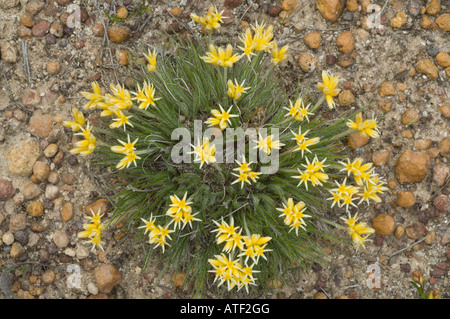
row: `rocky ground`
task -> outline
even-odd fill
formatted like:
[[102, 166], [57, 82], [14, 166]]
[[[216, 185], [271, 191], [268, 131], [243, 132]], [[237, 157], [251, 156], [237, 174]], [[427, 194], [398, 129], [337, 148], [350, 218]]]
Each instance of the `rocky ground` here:
[[[328, 70], [342, 79], [337, 111], [327, 115], [334, 116], [343, 110], [360, 108], [371, 103], [364, 113], [365, 118], [375, 116], [380, 120], [381, 138], [368, 140], [354, 133], [348, 144], [351, 158], [358, 156], [374, 163], [377, 172], [388, 182], [389, 190], [383, 197], [383, 202], [359, 213], [377, 232], [372, 243], [357, 252], [346, 247], [322, 247], [329, 255], [327, 268], [316, 267], [309, 273], [294, 272], [285, 283], [274, 282], [272, 289], [256, 296], [269, 298], [418, 298], [417, 294], [409, 282], [413, 271], [421, 271], [430, 286], [438, 289], [444, 298], [449, 298], [450, 227], [449, 168], [450, 143], [449, 130], [450, 106], [450, 3], [446, 0], [339, 0], [213, 0], [151, 0], [146, 7], [140, 1], [54, 0], [0, 0], [0, 44], [1, 48], [0, 103], [0, 297], [6, 298], [177, 298], [189, 296], [189, 287], [180, 288], [183, 273], [172, 279], [169, 274], [156, 281], [162, 263], [155, 262], [145, 271], [141, 270], [144, 245], [131, 246], [120, 225], [105, 232], [105, 252], [90, 252], [90, 246], [75, 236], [82, 228], [84, 214], [91, 207], [110, 213], [111, 206], [103, 189], [109, 175], [96, 172], [85, 158], [70, 155], [73, 134], [61, 125], [63, 120], [72, 119], [71, 108], [85, 104], [80, 91], [90, 91], [90, 82], [96, 80], [105, 88], [112, 82], [127, 82], [128, 49], [139, 54], [146, 47], [160, 47], [165, 33], [198, 34], [198, 29], [189, 18], [191, 11], [203, 16], [212, 3], [228, 17], [219, 34], [234, 38], [257, 20], [272, 24], [279, 45], [290, 44], [290, 58], [281, 65], [280, 74], [288, 86], [320, 81], [321, 70]], [[381, 287], [371, 289], [367, 284], [368, 266], [375, 263], [380, 266]], [[81, 6], [80, 21], [74, 18], [74, 4]], [[381, 11], [378, 25], [370, 22], [374, 12]]]

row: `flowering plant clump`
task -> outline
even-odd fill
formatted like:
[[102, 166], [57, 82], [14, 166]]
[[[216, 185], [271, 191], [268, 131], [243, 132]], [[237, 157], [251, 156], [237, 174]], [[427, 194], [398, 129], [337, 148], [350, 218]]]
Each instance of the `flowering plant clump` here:
[[[110, 84], [110, 92], [102, 95], [98, 83], [92, 83], [93, 93], [85, 92], [85, 111], [96, 112], [100, 119], [92, 126], [78, 109], [73, 110], [74, 120], [64, 122], [82, 139], [75, 143], [72, 153], [91, 156], [95, 163], [107, 167], [121, 183], [112, 186], [115, 210], [111, 218], [112, 223], [125, 219], [130, 229], [148, 243], [144, 266], [148, 265], [153, 251], [160, 251], [165, 259], [165, 270], [183, 271], [198, 293], [213, 282], [230, 290], [250, 290], [251, 286], [265, 286], [294, 266], [306, 269], [315, 263], [324, 264], [321, 243], [332, 241], [364, 246], [373, 230], [363, 222], [357, 223], [357, 209], [360, 204], [381, 201], [379, 196], [386, 189], [370, 163], [363, 164], [359, 157], [352, 161], [341, 154], [342, 139], [355, 130], [363, 131], [373, 137], [379, 136], [376, 119], [363, 121], [358, 112], [326, 120], [320, 113], [335, 108], [333, 98], [339, 93], [337, 76], [324, 72], [316, 90], [300, 90], [289, 96], [278, 80], [277, 69], [288, 58], [288, 46], [279, 46], [274, 38], [273, 27], [258, 23], [248, 28], [240, 38], [241, 45], [212, 43], [211, 33], [220, 30], [221, 14], [213, 7], [204, 18], [193, 14], [191, 18], [210, 34], [206, 43], [189, 41], [176, 42], [173, 51], [154, 51], [145, 57], [145, 62], [136, 58], [136, 67], [129, 69], [136, 82], [134, 88], [126, 88], [119, 84]], [[96, 239], [103, 227], [87, 224], [78, 237]], [[334, 223], [331, 208], [340, 211], [345, 223]], [[343, 230], [336, 233], [330, 225]]]

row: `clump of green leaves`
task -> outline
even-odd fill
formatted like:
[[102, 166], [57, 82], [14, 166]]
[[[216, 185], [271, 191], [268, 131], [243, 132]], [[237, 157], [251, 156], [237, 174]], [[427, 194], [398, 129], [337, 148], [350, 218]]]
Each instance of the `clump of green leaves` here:
[[414, 272], [413, 272], [412, 276], [412, 280], [410, 282], [412, 286], [416, 289], [419, 295], [420, 299], [439, 299], [440, 297], [440, 292], [436, 289], [428, 289], [427, 286], [426, 282], [425, 282], [422, 274], [418, 271]]

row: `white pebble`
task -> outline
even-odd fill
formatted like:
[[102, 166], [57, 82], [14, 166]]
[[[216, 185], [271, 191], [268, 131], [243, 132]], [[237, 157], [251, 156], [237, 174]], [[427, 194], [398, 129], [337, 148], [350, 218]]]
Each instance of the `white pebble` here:
[[87, 286], [87, 288], [90, 294], [95, 295], [97, 295], [99, 291], [97, 287], [93, 282], [89, 282]]
[[14, 241], [14, 235], [9, 231], [7, 231], [7, 232], [3, 234], [2, 239], [3, 242], [7, 245], [11, 245]]

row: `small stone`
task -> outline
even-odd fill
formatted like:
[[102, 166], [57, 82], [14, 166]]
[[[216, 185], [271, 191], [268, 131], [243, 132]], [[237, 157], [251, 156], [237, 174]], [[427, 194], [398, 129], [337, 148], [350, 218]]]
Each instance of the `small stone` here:
[[345, 53], [349, 53], [353, 51], [355, 47], [355, 41], [353, 35], [350, 31], [345, 31], [338, 36], [336, 40], [336, 43], [339, 51]]
[[433, 244], [435, 241], [436, 233], [433, 229], [433, 231], [429, 232], [426, 237], [425, 239], [425, 243], [429, 245]]
[[384, 81], [379, 88], [378, 93], [381, 97], [391, 96], [395, 96], [396, 94], [395, 88], [393, 83], [389, 81]]
[[337, 21], [342, 14], [344, 10], [345, 6], [345, 1], [343, 0], [317, 0], [317, 8], [325, 20], [334, 22]]
[[421, 9], [421, 5], [419, 1], [417, 0], [410, 0], [407, 6], [407, 9], [410, 14], [415, 17], [419, 15]]
[[21, 25], [18, 31], [18, 36], [23, 39], [28, 39], [30, 38], [32, 34], [30, 29], [22, 25]]
[[25, 12], [24, 14], [20, 16], [21, 23], [26, 27], [30, 28], [34, 26], [35, 24], [35, 22], [32, 15], [29, 13]]
[[16, 63], [17, 61], [17, 51], [16, 47], [12, 44], [8, 42], [4, 42], [1, 46], [1, 60], [6, 62], [9, 63]]
[[116, 25], [112, 25], [114, 26], [111, 26], [108, 32], [108, 35], [111, 41], [115, 43], [121, 43], [127, 40], [131, 35], [131, 29], [125, 26]]
[[400, 267], [401, 270], [406, 273], [410, 273], [411, 269], [411, 265], [408, 263], [404, 264], [403, 263]]
[[400, 156], [397, 162], [396, 167], [396, 177], [399, 182], [403, 184], [413, 183], [417, 183], [423, 180], [426, 176], [428, 172], [430, 165], [430, 159], [427, 153], [422, 152], [418, 152], [410, 150], [405, 150]]
[[385, 214], [378, 214], [372, 221], [372, 226], [375, 230], [376, 234], [384, 236], [387, 236], [393, 233], [395, 229], [395, 222], [393, 218], [389, 215]]
[[312, 31], [305, 35], [305, 36], [303, 39], [303, 40], [308, 47], [312, 49], [317, 49], [320, 47], [321, 41], [321, 35], [320, 33], [316, 31]]
[[436, 23], [439, 28], [444, 31], [450, 31], [450, 13], [445, 13], [441, 15], [436, 19]]
[[58, 186], [54, 185], [47, 185], [46, 187], [45, 194], [45, 198], [51, 201], [52, 200], [56, 199], [59, 195], [59, 190]]
[[71, 166], [75, 166], [78, 165], [79, 162], [76, 156], [72, 154], [67, 157], [67, 161]]
[[25, 230], [15, 231], [14, 236], [15, 240], [19, 242], [23, 245], [26, 245], [28, 242], [29, 238], [29, 234]]
[[410, 130], [405, 130], [401, 132], [401, 136], [407, 138], [412, 139], [414, 136], [412, 131]]
[[410, 125], [417, 122], [420, 118], [420, 115], [418, 110], [414, 108], [415, 109], [409, 109], [403, 113], [401, 120], [401, 123], [404, 125]]
[[404, 11], [400, 11], [402, 12], [398, 12], [396, 15], [390, 22], [391, 27], [396, 28], [400, 28], [407, 23], [407, 19], [406, 15]]
[[374, 245], [378, 247], [379, 247], [383, 246], [384, 241], [384, 237], [380, 236], [376, 236], [374, 239]]
[[128, 16], [128, 11], [126, 7], [123, 6], [119, 8], [117, 12], [117, 17], [120, 19], [125, 20]]
[[47, 269], [41, 276], [41, 282], [45, 285], [49, 285], [53, 283], [56, 277], [56, 276], [53, 270], [51, 269]]
[[33, 169], [33, 174], [37, 180], [41, 182], [45, 182], [47, 179], [49, 175], [50, 171], [50, 165], [47, 164], [47, 163], [40, 161], [38, 161], [34, 164]]
[[428, 15], [435, 15], [440, 12], [441, 8], [440, 4], [438, 0], [431, 0], [426, 6], [425, 8]]
[[121, 50], [117, 50], [116, 53], [116, 58], [119, 63], [120, 64], [126, 66], [129, 64], [129, 55], [127, 50], [123, 49]]
[[44, 138], [48, 137], [53, 128], [52, 118], [51, 118], [50, 114], [43, 114], [40, 110], [33, 114], [33, 115], [30, 119], [28, 127], [29, 132], [34, 135]]
[[368, 135], [363, 135], [359, 132], [354, 132], [349, 135], [347, 139], [348, 145], [353, 149], [355, 149], [360, 148], [364, 146], [369, 142], [370, 138]]
[[94, 36], [99, 37], [103, 37], [105, 33], [105, 31], [104, 27], [101, 23], [97, 23], [93, 25], [92, 25], [91, 29], [94, 35]]
[[314, 295], [314, 299], [328, 299], [326, 295], [322, 292], [318, 292]]
[[347, 0], [346, 5], [347, 10], [350, 12], [354, 12], [358, 11], [358, 5], [357, 0]]
[[336, 64], [336, 60], [337, 60], [336, 56], [332, 55], [326, 55], [326, 63], [331, 66], [335, 65]]
[[53, 235], [53, 241], [57, 247], [62, 248], [66, 248], [69, 243], [69, 238], [65, 232], [63, 231], [56, 231]]
[[425, 75], [430, 79], [432, 80], [436, 80], [438, 76], [438, 70], [437, 68], [431, 60], [427, 59], [421, 59], [416, 63], [415, 67], [418, 72]]
[[433, 31], [436, 27], [436, 24], [426, 16], [423, 16], [419, 24], [421, 28], [426, 29], [424, 30], [433, 29]]
[[418, 239], [424, 236], [427, 231], [426, 227], [421, 223], [414, 223], [407, 227], [406, 228], [406, 232], [407, 236], [414, 240]]
[[238, 7], [239, 6], [243, 3], [243, 0], [225, 0], [224, 2], [224, 6], [229, 9], [233, 9]]
[[9, 226], [9, 231], [14, 232], [26, 229], [26, 217], [25, 213], [20, 213], [18, 214], [14, 214], [10, 217]]
[[52, 184], [56, 185], [59, 181], [59, 175], [57, 171], [51, 171], [47, 180], [49, 182]]
[[281, 5], [281, 9], [285, 11], [289, 14], [292, 14], [295, 9], [296, 8], [298, 4], [298, 0], [283, 0], [282, 4]]
[[95, 284], [96, 283], [90, 282], [87, 284], [87, 288], [90, 294], [93, 295], [97, 295], [99, 292], [99, 290]]
[[29, 90], [23, 97], [22, 102], [24, 105], [25, 106], [29, 108], [38, 105], [41, 99], [40, 93], [38, 91], [34, 90]]
[[104, 264], [99, 266], [94, 269], [94, 277], [98, 288], [100, 292], [106, 293], [110, 293], [115, 286], [119, 284], [122, 280], [122, 275], [113, 264]]
[[44, 154], [47, 158], [51, 158], [56, 155], [56, 154], [58, 151], [58, 147], [57, 145], [52, 143], [53, 144], [48, 145], [44, 150]]
[[2, 211], [0, 209], [0, 226], [1, 226], [5, 219], [5, 217]]
[[446, 257], [447, 261], [450, 261], [450, 247], [447, 247], [446, 252]]
[[29, 215], [33, 217], [38, 217], [43, 216], [44, 209], [44, 205], [39, 201], [34, 201], [27, 206], [26, 210]]
[[10, 245], [14, 242], [15, 239], [13, 233], [10, 231], [6, 231], [1, 238], [4, 244], [9, 246]]
[[108, 200], [103, 198], [97, 200], [93, 203], [90, 204], [86, 206], [85, 210], [85, 214], [89, 216], [92, 216], [91, 210], [92, 211], [96, 214], [99, 213], [100, 215], [105, 214], [110, 211], [111, 206], [108, 201]]
[[35, 198], [39, 196], [41, 193], [41, 191], [39, 187], [32, 183], [25, 185], [22, 191], [24, 195], [24, 199], [26, 200], [30, 200]]
[[38, 242], [40, 239], [40, 235], [36, 233], [32, 232], [31, 233], [29, 236], [28, 246], [30, 247], [34, 247]]
[[54, 36], [59, 38], [63, 36], [64, 31], [64, 27], [61, 21], [57, 20], [54, 22], [53, 22], [49, 30], [50, 34], [54, 35]]
[[26, 4], [25, 9], [28, 13], [34, 16], [38, 14], [44, 8], [45, 4], [45, 2], [43, 1], [31, 1]]
[[427, 46], [427, 52], [430, 56], [435, 57], [436, 57], [436, 56], [439, 52], [439, 47], [435, 46], [437, 45], [431, 44]]
[[46, 69], [49, 74], [54, 75], [58, 74], [60, 71], [60, 65], [58, 61], [52, 61], [48, 63], [47, 64]]
[[15, 189], [13, 185], [12, 181], [0, 178], [0, 201], [6, 201], [12, 197], [15, 193]]
[[173, 283], [175, 287], [181, 287], [185, 281], [186, 276], [183, 272], [172, 275], [172, 283]]
[[298, 58], [298, 63], [303, 71], [307, 73], [309, 73], [313, 71], [315, 69], [316, 65], [316, 61], [314, 57], [311, 53], [307, 52], [301, 52]]
[[384, 166], [388, 161], [390, 157], [390, 151], [388, 150], [382, 150], [377, 152], [376, 152], [372, 155], [372, 159], [373, 165], [377, 167]]
[[400, 225], [399, 224], [395, 230], [394, 236], [398, 239], [402, 237], [404, 235], [405, 231], [404, 227]]
[[82, 246], [78, 246], [76, 250], [76, 257], [80, 260], [88, 257], [90, 253], [90, 252], [86, 247]]
[[438, 195], [433, 201], [433, 205], [438, 211], [443, 212], [450, 212], [450, 199], [448, 196], [444, 195]]
[[444, 156], [450, 155], [450, 137], [446, 137], [442, 139], [438, 144], [439, 151], [441, 155], [446, 155]]
[[51, 25], [49, 24], [51, 23], [45, 20], [41, 20], [32, 27], [31, 31], [33, 36], [36, 37], [44, 37], [49, 31]]
[[427, 224], [430, 218], [430, 215], [427, 210], [420, 210], [418, 213], [418, 221], [425, 225]]
[[26, 251], [19, 242], [14, 242], [11, 247], [10, 254], [11, 258], [17, 259], [18, 258], [22, 257], [26, 252]]
[[349, 90], [344, 90], [339, 94], [338, 99], [339, 105], [342, 106], [347, 107], [353, 104], [355, 104], [355, 97], [351, 91]]
[[433, 181], [440, 187], [444, 185], [449, 175], [449, 168], [447, 165], [443, 164], [438, 164], [434, 166], [433, 171]]
[[402, 191], [398, 194], [397, 201], [397, 205], [401, 207], [411, 207], [415, 204], [416, 200], [416, 199], [413, 193], [409, 191]]
[[282, 10], [282, 8], [278, 5], [271, 5], [270, 7], [269, 5], [268, 14], [272, 17], [278, 17], [278, 16]]
[[432, 142], [429, 138], [425, 138], [425, 139], [416, 140], [414, 145], [416, 150], [426, 150], [430, 148], [432, 144]]
[[446, 104], [441, 106], [440, 105], [439, 110], [446, 119], [450, 119], [450, 104]]

